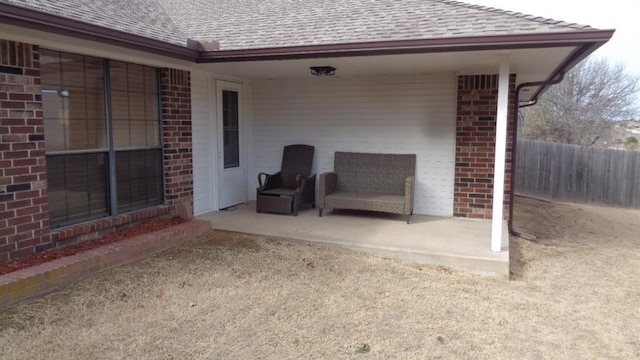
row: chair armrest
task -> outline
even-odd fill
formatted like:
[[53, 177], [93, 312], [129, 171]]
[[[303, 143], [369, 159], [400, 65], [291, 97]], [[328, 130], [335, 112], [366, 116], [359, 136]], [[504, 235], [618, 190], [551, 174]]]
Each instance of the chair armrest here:
[[[263, 191], [272, 189], [279, 188], [281, 184], [280, 172], [274, 174], [260, 173], [258, 175], [258, 185], [259, 183], [258, 191]], [[263, 179], [264, 176], [264, 181]]]
[[413, 210], [414, 194], [415, 181], [415, 177], [414, 176], [410, 176], [405, 179], [405, 197], [404, 206], [405, 214], [412, 214]]
[[323, 209], [325, 201], [325, 196], [329, 195], [335, 191], [337, 186], [337, 173], [333, 172], [325, 172], [320, 175], [319, 194], [319, 207]]

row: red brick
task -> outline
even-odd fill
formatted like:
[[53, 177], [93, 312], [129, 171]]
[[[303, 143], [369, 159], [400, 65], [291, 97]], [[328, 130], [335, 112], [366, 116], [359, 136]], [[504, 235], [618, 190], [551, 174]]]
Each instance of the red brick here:
[[31, 200], [33, 205], [45, 205], [49, 202], [48, 201], [47, 197], [43, 196], [39, 197], [33, 198]]
[[11, 134], [32, 134], [37, 133], [36, 127], [32, 126], [13, 126], [15, 127], [11, 127]]
[[[15, 210], [10, 209], [2, 212], [0, 212], [0, 219], [4, 221], [8, 220], [6, 219], [11, 219], [15, 217]], [[6, 224], [5, 226], [7, 226]]]
[[17, 249], [20, 249], [29, 247], [33, 247], [40, 244], [41, 243], [40, 238], [32, 237], [34, 238], [32, 238], [18, 242], [16, 244]]
[[12, 143], [10, 144], [11, 150], [15, 151], [18, 150], [28, 150], [37, 149], [37, 144], [32, 142], [28, 142], [24, 143]]
[[20, 183], [33, 182], [38, 181], [38, 176], [33, 174], [30, 175], [14, 176], [13, 181], [16, 183]]
[[4, 119], [0, 119], [0, 126], [23, 126], [26, 124], [26, 120], [21, 118], [2, 118]]
[[1, 246], [0, 247], [0, 254], [7, 253], [11, 252], [16, 250], [16, 243], [12, 243], [14, 242]]
[[29, 156], [29, 152], [27, 151], [9, 151], [4, 153], [4, 159], [21, 159], [26, 158]]
[[9, 253], [9, 259], [14, 260], [22, 258], [33, 254], [34, 253], [34, 249], [33, 247], [29, 247], [27, 248], [21, 249], [13, 251]]
[[28, 223], [16, 226], [16, 230], [20, 233], [36, 230], [41, 228], [41, 226], [40, 222], [36, 222], [32, 221]]
[[[458, 89], [456, 149], [456, 157], [454, 201], [455, 216], [491, 219], [491, 199], [485, 199], [473, 198], [474, 195], [483, 196], [492, 194], [492, 182], [485, 182], [493, 172], [495, 149], [495, 134], [497, 102], [497, 75], [492, 75], [458, 76]], [[508, 138], [513, 138], [513, 111], [509, 110]], [[510, 101], [514, 102], [515, 86], [515, 76], [512, 74], [510, 81]], [[505, 194], [509, 195], [510, 188], [509, 183], [510, 176], [506, 176]], [[510, 169], [512, 152], [507, 151], [507, 168]], [[485, 205], [486, 209], [470, 208], [470, 204]], [[478, 179], [478, 182], [462, 182], [462, 179]], [[484, 88], [475, 88], [482, 83], [486, 84]], [[509, 203], [507, 195], [505, 202]], [[471, 196], [473, 201], [469, 202]], [[507, 211], [505, 218], [509, 215]]]
[[25, 166], [31, 166], [38, 165], [38, 159], [32, 158], [28, 159], [14, 159], [12, 162], [14, 167]]
[[46, 166], [42, 165], [38, 165], [40, 166], [32, 166], [30, 170], [31, 173], [46, 173], [47, 169]]
[[32, 101], [34, 100], [34, 94], [18, 93], [10, 93], [9, 95], [9, 99], [12, 100]]
[[30, 150], [29, 153], [29, 157], [45, 157], [45, 150], [43, 149], [38, 149], [36, 150]]
[[6, 206], [8, 210], [16, 209], [31, 206], [32, 204], [31, 200], [27, 199], [22, 199], [24, 200], [19, 200], [8, 202]]
[[15, 210], [17, 216], [32, 215], [37, 213], [40, 212], [40, 208], [37, 206], [32, 206], [30, 207], [22, 208]]
[[39, 190], [33, 190], [29, 191], [26, 191], [20, 192], [16, 194], [16, 199], [27, 199], [36, 198], [40, 197], [40, 193]]
[[7, 218], [8, 222], [7, 223], [9, 227], [18, 226], [29, 223], [33, 220], [31, 216], [22, 216], [20, 217], [15, 217], [8, 219]]
[[[27, 118], [26, 121], [26, 125], [31, 126], [43, 126], [43, 119], [41, 118]], [[38, 116], [37, 113], [36, 116]]]
[[25, 107], [25, 102], [19, 101], [0, 101], [0, 107], [4, 109], [24, 109]]

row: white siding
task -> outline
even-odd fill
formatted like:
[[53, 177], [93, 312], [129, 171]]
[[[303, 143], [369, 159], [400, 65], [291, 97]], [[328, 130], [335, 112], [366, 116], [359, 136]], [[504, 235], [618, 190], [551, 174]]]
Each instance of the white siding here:
[[[254, 83], [253, 90], [251, 161], [250, 174], [277, 171], [280, 166], [283, 145], [301, 143], [315, 146], [314, 171], [319, 174], [333, 169], [334, 151], [348, 151], [394, 153], [417, 153], [415, 213], [439, 216], [453, 216], [453, 205], [455, 150], [456, 76], [452, 74], [403, 77], [374, 78], [314, 78], [292, 81], [267, 80]], [[250, 175], [251, 187], [257, 186], [255, 177]]]
[[213, 206], [214, 192], [213, 151], [215, 148], [214, 125], [211, 113], [212, 104], [209, 89], [209, 77], [192, 72], [191, 81], [192, 120], [193, 150], [194, 212], [196, 215], [215, 210]]

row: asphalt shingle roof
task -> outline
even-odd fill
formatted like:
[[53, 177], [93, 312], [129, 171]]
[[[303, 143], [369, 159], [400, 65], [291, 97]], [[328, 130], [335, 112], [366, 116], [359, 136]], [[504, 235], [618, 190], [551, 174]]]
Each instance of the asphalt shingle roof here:
[[586, 26], [449, 0], [102, 0], [0, 0], [4, 2], [172, 43], [186, 45], [186, 38], [198, 40], [220, 42], [220, 50], [226, 50], [396, 40], [429, 39], [445, 37], [461, 37], [573, 31], [592, 29]]
[[129, 33], [174, 44], [185, 45], [187, 36], [181, 29], [176, 26], [161, 4], [155, 0], [0, 0], [2, 2], [58, 16]]
[[159, 0], [183, 30], [195, 39], [219, 41], [221, 50], [341, 43], [473, 36], [568, 31], [584, 29], [589, 26], [579, 25], [448, 0], [215, 0], [193, 0], [187, 1]]

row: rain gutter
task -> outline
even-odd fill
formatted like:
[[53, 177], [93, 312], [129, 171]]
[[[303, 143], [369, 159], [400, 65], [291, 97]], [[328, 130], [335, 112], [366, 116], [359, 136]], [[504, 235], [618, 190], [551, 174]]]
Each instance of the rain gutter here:
[[197, 63], [213, 63], [276, 60], [317, 58], [386, 55], [489, 50], [498, 50], [579, 46], [586, 44], [603, 44], [610, 39], [613, 34], [614, 30], [582, 30], [574, 31], [548, 33], [518, 34], [424, 39], [383, 41], [301, 46], [258, 48], [231, 50], [202, 51], [197, 59]]
[[[598, 48], [604, 44], [604, 42], [600, 43], [584, 44], [567, 57], [563, 63], [555, 69], [552, 73], [546, 80], [540, 81], [523, 83], [517, 86], [515, 91], [514, 112], [514, 134], [512, 138], [512, 168], [510, 184], [508, 229], [511, 235], [529, 237], [530, 236], [515, 229], [513, 225], [514, 213], [514, 204], [517, 154], [518, 122], [519, 109], [537, 104], [538, 98], [548, 87], [559, 83], [564, 79], [565, 75], [570, 69], [581, 61]], [[520, 92], [525, 87], [538, 87], [538, 89], [530, 101], [523, 104], [519, 104]]]

